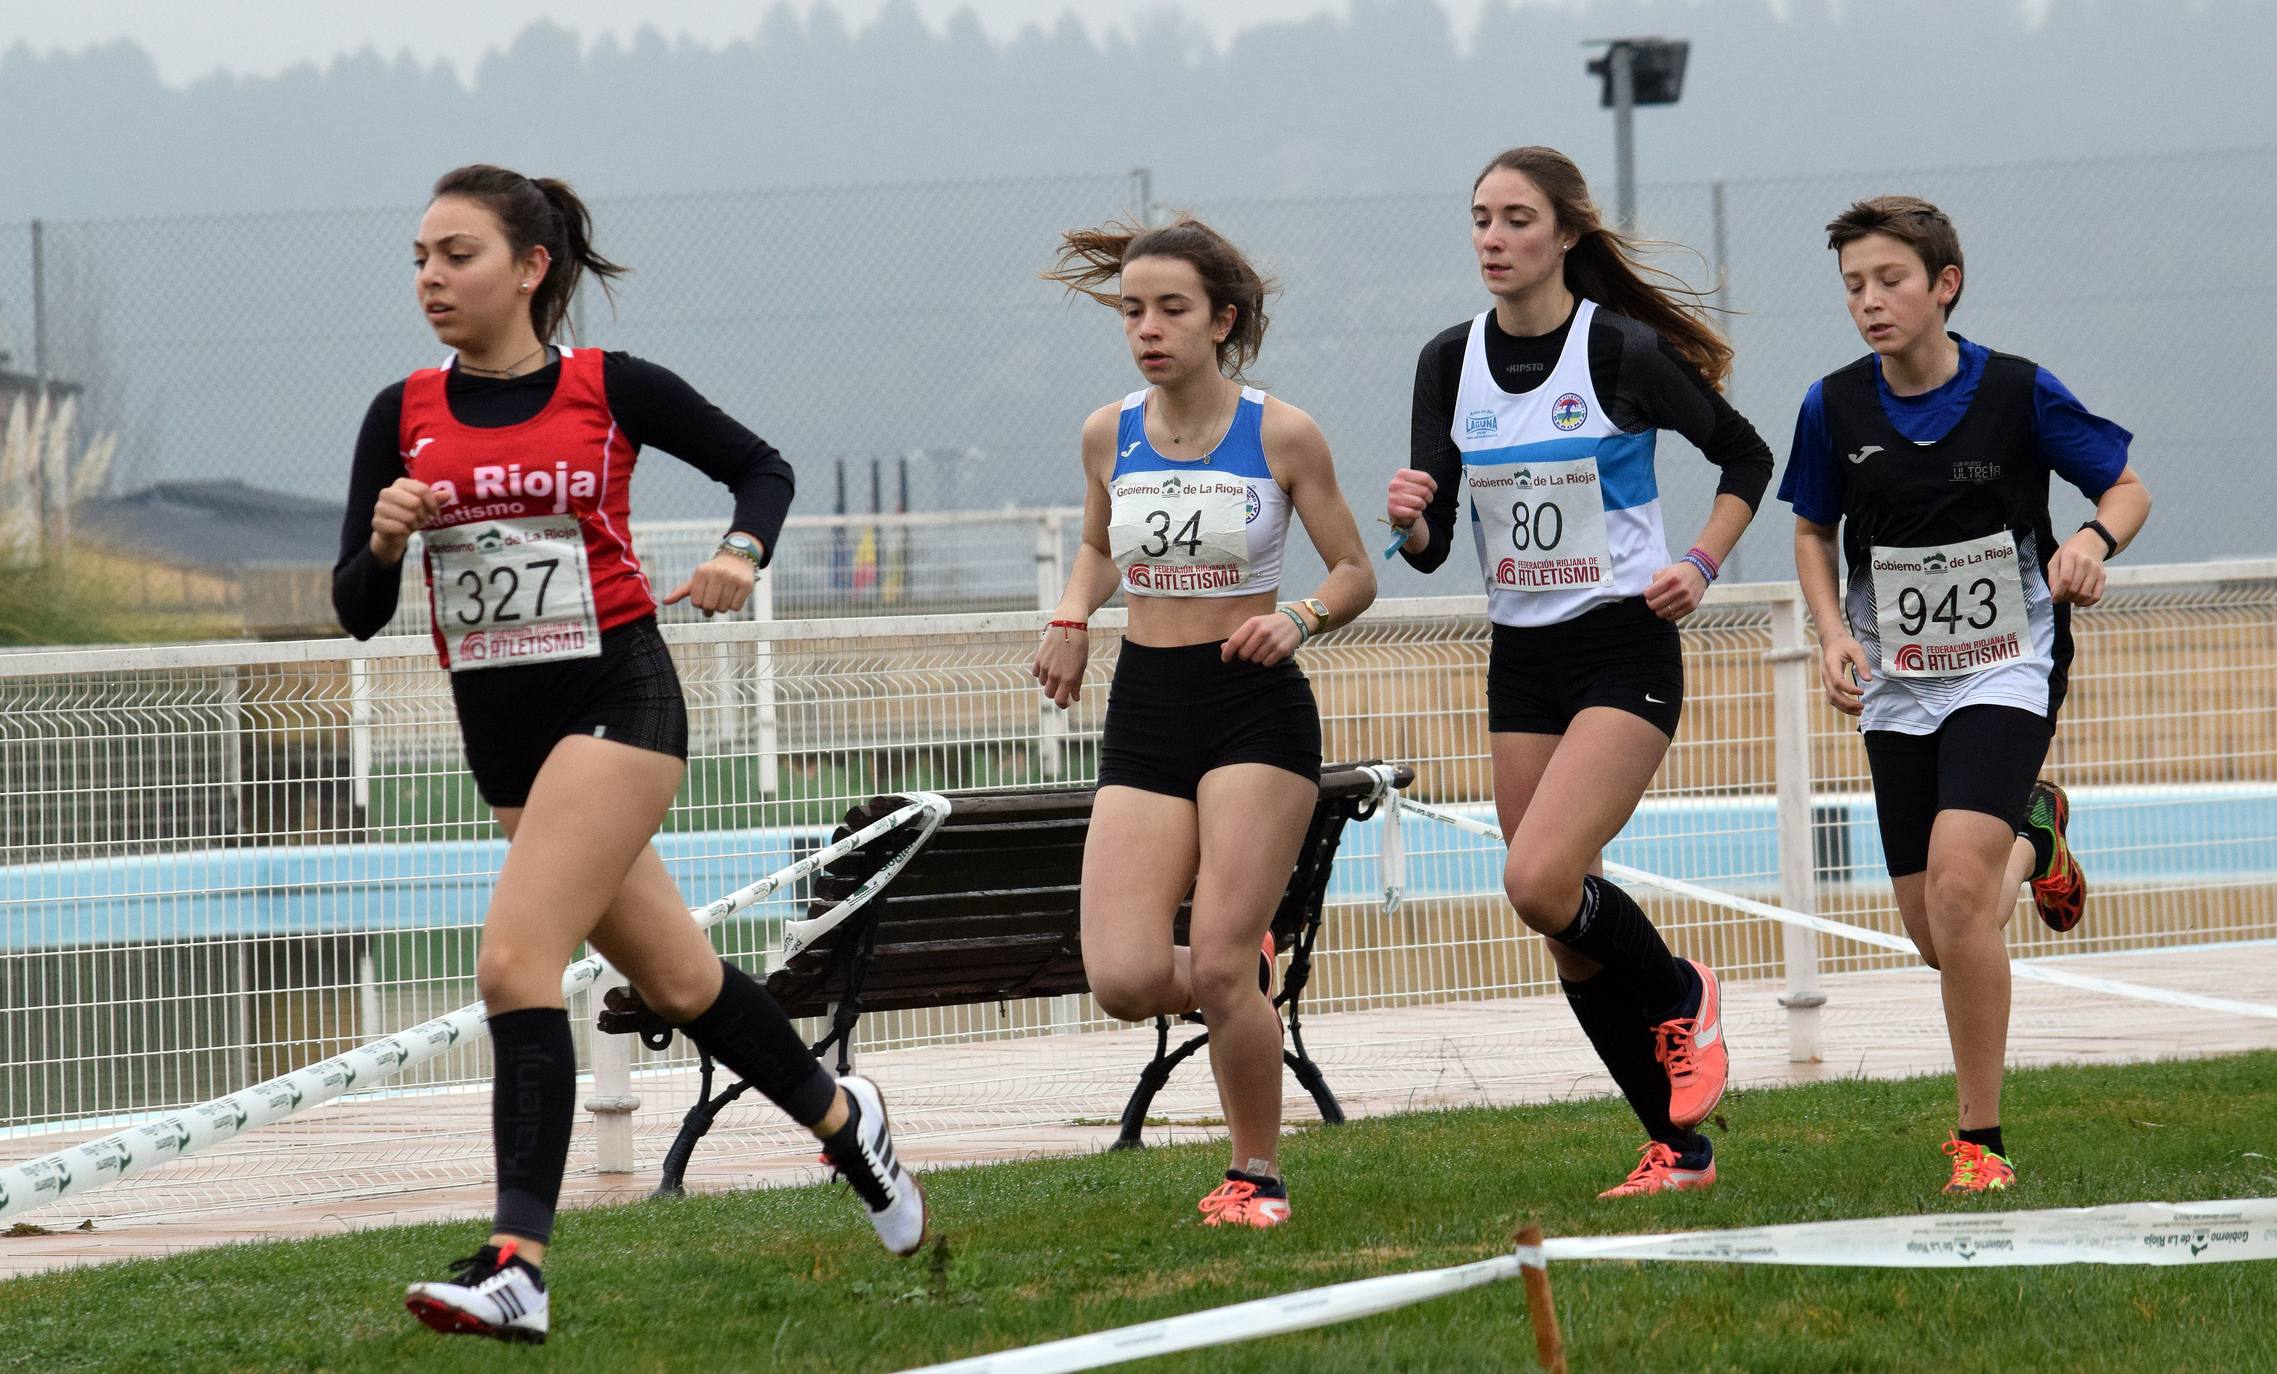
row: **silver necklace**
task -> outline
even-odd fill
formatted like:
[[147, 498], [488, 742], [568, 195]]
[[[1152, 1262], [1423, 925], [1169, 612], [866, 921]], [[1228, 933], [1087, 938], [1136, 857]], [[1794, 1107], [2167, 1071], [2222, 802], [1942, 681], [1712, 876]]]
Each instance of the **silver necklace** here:
[[531, 359], [545, 356], [548, 346], [540, 342], [537, 349], [503, 368], [488, 368], [465, 363], [462, 356], [457, 363], [461, 370], [481, 376], [509, 379], [520, 375], [518, 370]]

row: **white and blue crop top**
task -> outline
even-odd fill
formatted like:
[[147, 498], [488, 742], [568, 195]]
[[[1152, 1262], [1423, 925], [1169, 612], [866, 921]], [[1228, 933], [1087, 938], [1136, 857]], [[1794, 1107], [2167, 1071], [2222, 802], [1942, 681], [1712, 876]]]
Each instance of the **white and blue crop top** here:
[[1122, 403], [1110, 484], [1110, 549], [1127, 596], [1230, 597], [1275, 592], [1279, 586], [1289, 507], [1287, 495], [1270, 472], [1261, 439], [1265, 394], [1245, 386], [1228, 431], [1210, 453], [1198, 459], [1174, 460], [1157, 453], [1145, 435], [1146, 402], [1152, 388], [1131, 393]]

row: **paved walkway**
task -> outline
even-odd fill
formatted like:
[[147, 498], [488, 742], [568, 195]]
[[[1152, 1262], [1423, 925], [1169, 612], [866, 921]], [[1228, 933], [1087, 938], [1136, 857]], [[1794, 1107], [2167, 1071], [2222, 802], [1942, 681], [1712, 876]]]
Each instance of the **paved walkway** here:
[[[463, 1093], [325, 1107], [79, 1200], [23, 1218], [53, 1233], [0, 1238], [0, 1278], [59, 1267], [173, 1253], [203, 1246], [489, 1214], [488, 1095]], [[1152, 1031], [1136, 1030], [908, 1050], [864, 1056], [859, 1065], [888, 1089], [902, 1156], [922, 1168], [1102, 1150], [1138, 1069], [1152, 1051]], [[1451, 1105], [1511, 1105], [1597, 1095], [1608, 1087], [1560, 999], [1539, 997], [1325, 1015], [1305, 1021], [1307, 1043], [1353, 1117]], [[1924, 969], [1827, 977], [1823, 1062], [1790, 1064], [1777, 984], [1729, 984], [1725, 1009], [1735, 1086], [1763, 1086], [1849, 1077], [1901, 1078], [1950, 1068], [1934, 975]], [[2018, 980], [2010, 1063], [2119, 1062], [2277, 1048], [2277, 1022], [2088, 994]], [[2277, 943], [2148, 955], [2129, 953], [2060, 961], [2061, 968], [2137, 983], [2277, 1006]], [[689, 1182], [697, 1191], [816, 1180], [812, 1142], [764, 1106], [737, 1103], [698, 1151]], [[582, 1118], [563, 1200], [571, 1208], [643, 1197], [695, 1086], [692, 1072], [638, 1079], [637, 1174], [598, 1175]], [[1150, 1143], [1211, 1137], [1218, 1105], [1205, 1066], [1184, 1067], [1157, 1100]], [[74, 1141], [50, 1135], [0, 1142], [0, 1157], [28, 1158]], [[1303, 1122], [1315, 1109], [1292, 1078], [1289, 1117]]]

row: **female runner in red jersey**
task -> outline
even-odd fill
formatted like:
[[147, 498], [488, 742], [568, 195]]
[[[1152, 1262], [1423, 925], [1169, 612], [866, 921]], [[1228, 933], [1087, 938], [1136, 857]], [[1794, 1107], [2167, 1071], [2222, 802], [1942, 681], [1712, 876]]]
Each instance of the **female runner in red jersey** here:
[[650, 444], [681, 457], [735, 491], [735, 521], [715, 555], [665, 598], [711, 612], [740, 609], [771, 552], [793, 493], [791, 470], [777, 452], [664, 368], [624, 354], [553, 345], [582, 274], [611, 278], [624, 270], [592, 249], [588, 211], [565, 183], [475, 164], [441, 177], [413, 242], [417, 300], [451, 358], [379, 393], [359, 438], [333, 597], [347, 631], [368, 639], [393, 615], [410, 536], [420, 532], [438, 649], [450, 678], [470, 770], [511, 843], [486, 914], [476, 972], [495, 1051], [493, 1118], [499, 1193], [490, 1240], [443, 1281], [411, 1285], [406, 1305], [434, 1330], [536, 1343], [546, 1336], [550, 1308], [542, 1274], [571, 1133], [577, 1068], [560, 978], [584, 941], [631, 980], [645, 1002], [821, 1139], [825, 1155], [865, 1201], [880, 1239], [897, 1254], [914, 1253], [926, 1233], [925, 1201], [913, 1177], [895, 1162], [884, 1105], [872, 1083], [831, 1077], [763, 987], [712, 951], [650, 842], [684, 777], [688, 732], [680, 684], [656, 623], [653, 591], [630, 548], [627, 488], [639, 449]]

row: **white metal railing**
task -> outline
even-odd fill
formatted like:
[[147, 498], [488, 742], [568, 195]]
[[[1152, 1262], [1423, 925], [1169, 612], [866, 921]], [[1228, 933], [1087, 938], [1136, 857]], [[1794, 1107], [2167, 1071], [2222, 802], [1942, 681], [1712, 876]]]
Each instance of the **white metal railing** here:
[[[771, 564], [765, 600], [752, 606], [753, 620], [974, 612], [1056, 604], [1081, 526], [1081, 507], [1012, 507], [998, 510], [792, 516], [784, 524]], [[661, 596], [712, 555], [726, 527], [721, 520], [633, 521], [631, 532], [635, 552]], [[419, 579], [417, 543], [404, 561], [403, 596], [386, 633], [426, 634], [429, 612]], [[702, 614], [684, 603], [661, 611], [664, 624], [702, 623]]]
[[[0, 654], [0, 1135], [51, 1135], [215, 1097], [471, 1001], [475, 934], [503, 845], [464, 773], [446, 683], [421, 635], [374, 639], [99, 648]], [[658, 845], [690, 899], [707, 900], [811, 852], [850, 803], [881, 792], [1089, 780], [1122, 616], [1102, 611], [1084, 700], [1067, 714], [1042, 703], [1026, 671], [1040, 617], [1021, 612], [720, 622], [667, 626], [691, 706], [689, 781]], [[2027, 917], [2011, 927], [2020, 956], [2277, 935], [2277, 561], [2114, 569], [2107, 603], [2077, 616], [2077, 671], [2050, 769], [2075, 793], [2075, 839], [2096, 885], [2088, 926], [2057, 942]], [[1688, 688], [1684, 727], [1638, 816], [1608, 857], [1687, 882], [1895, 933], [1862, 753], [1850, 724], [1823, 704], [1800, 600], [1791, 583], [1719, 587], [1684, 628]], [[1497, 847], [1464, 834], [1407, 830], [1407, 896], [1396, 916], [1380, 910], [1379, 822], [1354, 825], [1342, 851], [1310, 1000], [1322, 1013], [1551, 991], [1554, 975], [1501, 896]], [[1322, 703], [1329, 755], [1413, 763], [1418, 800], [1488, 815], [1482, 597], [1391, 600], [1300, 656]], [[1693, 898], [1639, 894], [1681, 948], [1740, 978], [1784, 978], [1795, 1057], [1822, 1053], [1819, 972], [1899, 965], [1903, 955], [1842, 945]], [[949, 1009], [866, 1018], [864, 1049], [1032, 1036], [1035, 1078], [1051, 1078], [1054, 1033], [1114, 1025], [1088, 1003]], [[805, 896], [787, 891], [714, 932], [723, 952], [755, 961]], [[449, 1089], [488, 1081], [480, 1050], [407, 1072], [395, 1090]], [[1037, 537], [1031, 596], [1056, 600], [1061, 575]], [[608, 1079], [667, 1062], [640, 1052], [608, 1055]]]

